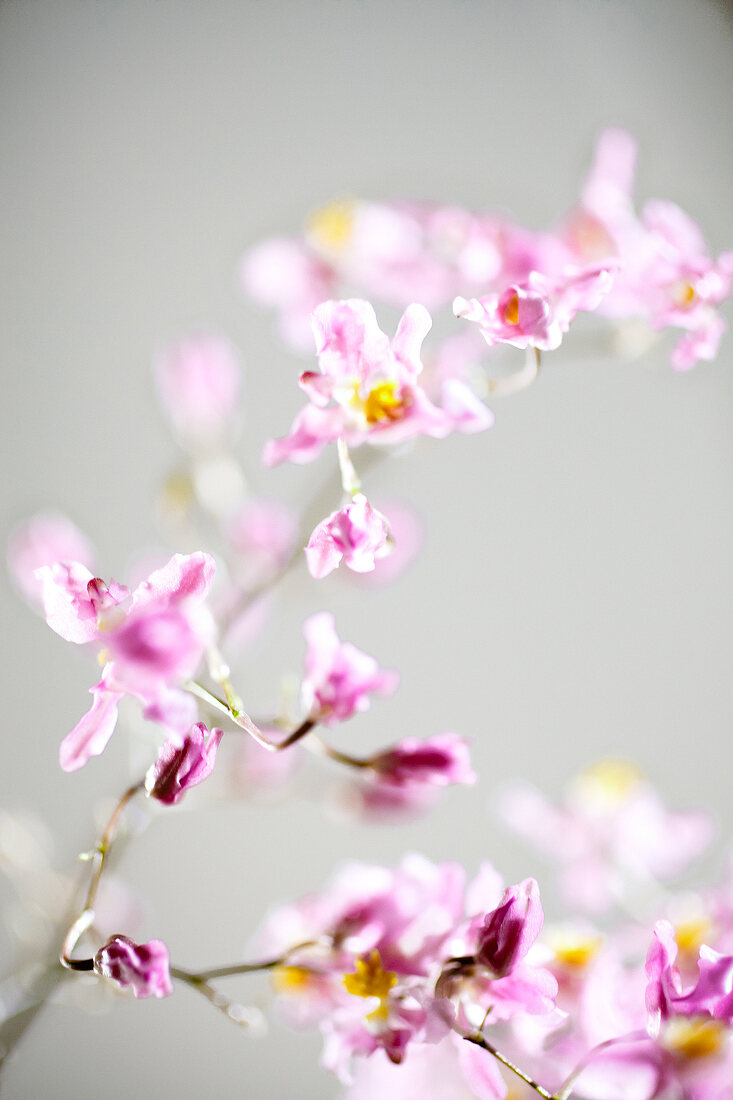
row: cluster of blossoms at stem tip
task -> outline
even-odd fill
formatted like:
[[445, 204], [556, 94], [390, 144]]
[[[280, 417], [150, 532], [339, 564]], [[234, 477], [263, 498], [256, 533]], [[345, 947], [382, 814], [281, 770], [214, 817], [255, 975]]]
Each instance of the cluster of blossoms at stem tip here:
[[99, 660], [103, 667], [101, 680], [92, 688], [93, 706], [61, 743], [60, 760], [63, 770], [72, 771], [84, 765], [90, 756], [102, 753], [116, 725], [120, 698], [128, 694], [142, 702], [144, 715], [180, 738], [187, 734], [198, 717], [194, 700], [180, 686], [194, 674], [214, 636], [214, 621], [205, 603], [215, 572], [214, 560], [207, 554], [199, 552], [189, 555], [174, 555], [166, 565], [155, 571], [132, 592], [112, 579], [108, 585], [78, 561], [62, 561], [40, 567], [34, 573], [41, 586], [44, 613], [50, 627], [68, 641], [97, 647]]
[[683, 1100], [727, 1100], [733, 1075], [733, 911], [731, 883], [707, 892], [705, 920], [700, 897], [693, 912], [689, 892], [669, 899], [670, 918], [647, 922], [642, 914], [602, 930], [585, 921], [546, 925], [537, 884], [532, 878], [505, 888], [497, 871], [487, 862], [470, 883], [459, 864], [437, 864], [411, 854], [394, 870], [354, 863], [345, 867], [326, 890], [273, 910], [252, 944], [256, 956], [280, 959], [272, 975], [282, 1017], [294, 1027], [319, 1027], [324, 1039], [323, 1064], [348, 1084], [347, 1100], [361, 1100], [379, 1093], [407, 1100], [422, 1088], [439, 1100], [502, 1100], [515, 1095], [516, 1078], [496, 1062], [490, 1048], [499, 1050], [550, 1095], [595, 1100], [651, 1100], [678, 1096]]
[[[555, 348], [578, 309], [593, 310], [617, 322], [641, 322], [652, 333], [668, 327], [683, 331], [671, 354], [674, 367], [684, 371], [702, 359], [714, 359], [725, 324], [718, 307], [732, 294], [733, 258], [731, 251], [712, 259], [697, 225], [673, 201], [648, 201], [637, 215], [632, 198], [637, 145], [627, 132], [611, 128], [600, 135], [593, 163], [582, 187], [578, 204], [548, 232], [534, 232], [490, 211], [474, 213], [459, 206], [408, 202], [337, 201], [312, 215], [302, 237], [269, 239], [255, 247], [242, 262], [241, 277], [246, 294], [279, 312], [283, 336], [294, 346], [307, 350], [309, 315], [326, 298], [334, 298], [347, 286], [375, 300], [402, 308], [417, 299], [433, 312], [449, 308], [456, 298], [456, 312], [474, 321], [489, 345], [504, 342], [520, 347]], [[481, 359], [481, 341], [449, 337], [428, 354], [432, 369], [425, 386], [436, 394], [447, 377], [471, 380]]]

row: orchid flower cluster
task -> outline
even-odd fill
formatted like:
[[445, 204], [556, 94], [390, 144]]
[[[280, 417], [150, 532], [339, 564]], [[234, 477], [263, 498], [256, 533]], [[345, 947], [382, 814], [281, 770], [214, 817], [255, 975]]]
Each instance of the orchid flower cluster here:
[[[249, 251], [241, 266], [241, 282], [252, 299], [278, 310], [281, 334], [299, 352], [314, 340], [316, 364], [299, 375], [306, 402], [287, 433], [267, 443], [262, 462], [307, 464], [333, 443], [339, 476], [329, 514], [313, 522], [275, 501], [250, 497], [235, 445], [241, 375], [234, 348], [217, 336], [190, 336], [157, 358], [154, 370], [162, 407], [186, 457], [185, 470], [167, 481], [162, 502], [170, 514], [207, 520], [207, 540], [218, 540], [222, 553], [177, 553], [129, 586], [98, 575], [93, 545], [67, 518], [48, 513], [29, 520], [12, 537], [8, 561], [19, 589], [60, 637], [87, 650], [98, 665], [90, 707], [60, 742], [62, 770], [78, 770], [104, 751], [122, 715], [139, 711], [158, 735], [146, 773], [126, 787], [93, 851], [83, 899], [43, 862], [18, 819], [0, 818], [0, 855], [20, 894], [45, 899], [50, 914], [72, 907], [62, 929], [50, 917], [46, 936], [60, 958], [23, 989], [15, 1014], [43, 1001], [62, 978], [85, 972], [110, 989], [163, 999], [185, 984], [246, 1030], [262, 1023], [257, 1009], [227, 998], [220, 984], [230, 977], [268, 971], [279, 1016], [294, 1027], [318, 1027], [324, 1037], [323, 1065], [342, 1080], [348, 1099], [426, 1095], [500, 1100], [537, 1094], [548, 1100], [726, 1100], [733, 1080], [733, 871], [716, 887], [693, 893], [668, 887], [705, 850], [713, 834], [705, 813], [671, 811], [628, 762], [607, 759], [577, 778], [560, 806], [524, 783], [505, 792], [500, 809], [505, 821], [558, 865], [557, 882], [570, 914], [566, 922], [546, 926], [536, 878], [508, 884], [490, 861], [470, 877], [462, 866], [408, 854], [396, 869], [348, 863], [322, 892], [271, 909], [253, 939], [251, 959], [199, 972], [172, 962], [164, 939], [134, 940], [134, 904], [114, 892], [107, 864], [132, 804], [172, 808], [214, 773], [223, 740], [241, 740], [236, 766], [248, 789], [281, 787], [310, 751], [348, 773], [354, 810], [369, 819], [426, 812], [446, 787], [476, 783], [468, 739], [452, 730], [402, 738], [363, 758], [344, 751], [342, 725], [397, 689], [398, 674], [341, 637], [328, 609], [304, 621], [305, 657], [298, 697], [283, 699], [266, 719], [252, 719], [234, 685], [230, 663], [265, 624], [279, 580], [302, 563], [319, 582], [337, 570], [392, 580], [416, 553], [419, 523], [403, 506], [383, 515], [367, 497], [352, 454], [368, 445], [372, 462], [418, 439], [487, 430], [495, 419], [486, 399], [528, 386], [582, 311], [603, 317], [602, 337], [616, 354], [638, 354], [665, 328], [680, 330], [670, 360], [679, 371], [715, 356], [725, 325], [719, 309], [733, 292], [733, 252], [711, 258], [696, 224], [672, 202], [649, 201], [638, 215], [631, 200], [636, 145], [628, 134], [614, 129], [602, 134], [577, 206], [549, 232], [532, 232], [492, 213], [438, 205], [339, 200], [311, 215], [303, 236], [265, 241]], [[526, 362], [508, 374], [494, 360], [501, 345], [526, 351]], [[369, 300], [404, 311], [391, 340]], [[423, 348], [440, 309], [451, 317], [451, 333]]]

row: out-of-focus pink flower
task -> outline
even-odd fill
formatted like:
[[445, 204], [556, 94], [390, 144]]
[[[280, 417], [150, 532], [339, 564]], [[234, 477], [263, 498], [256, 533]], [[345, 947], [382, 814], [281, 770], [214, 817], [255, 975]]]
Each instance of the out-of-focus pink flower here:
[[263, 241], [246, 254], [238, 270], [243, 290], [259, 304], [279, 310], [280, 331], [285, 341], [299, 351], [306, 352], [312, 347], [310, 316], [318, 304], [332, 296], [335, 290], [335, 273], [307, 244], [291, 238], [279, 237]]
[[685, 992], [682, 988], [681, 976], [675, 964], [678, 951], [674, 928], [669, 921], [663, 920], [656, 923], [646, 962], [646, 973], [649, 980], [646, 993], [646, 1005], [649, 1016], [649, 1030], [654, 1035], [659, 1033], [660, 1024], [674, 1016], [708, 1016], [733, 1025], [733, 956], [723, 955], [704, 945], [700, 949], [698, 964], [699, 975], [697, 983]]
[[170, 974], [169, 951], [161, 940], [152, 940], [144, 944], [138, 944], [124, 935], [115, 935], [97, 953], [94, 960], [94, 968], [101, 975], [114, 981], [122, 987], [131, 987], [134, 997], [140, 999], [152, 996], [160, 998], [173, 994], [173, 986]]
[[370, 768], [349, 788], [344, 791], [343, 804], [347, 813], [351, 811], [371, 819], [383, 819], [424, 811], [434, 804], [442, 788], [454, 784], [474, 784], [477, 777], [471, 766], [468, 745], [465, 739], [454, 733], [445, 733], [424, 739], [408, 738], [372, 758]]
[[160, 750], [158, 760], [147, 772], [145, 782], [148, 795], [167, 805], [176, 804], [190, 788], [199, 784], [210, 775], [214, 768], [217, 750], [224, 731], [217, 727], [209, 731], [203, 723], [195, 723], [180, 745], [171, 739], [167, 739]]
[[[308, 371], [301, 375], [300, 384], [311, 401], [294, 419], [289, 436], [267, 443], [263, 456], [266, 465], [273, 465], [285, 460], [301, 463], [312, 461], [327, 443], [343, 438], [350, 446], [363, 443], [398, 444], [424, 434], [441, 438], [456, 429], [464, 430], [464, 418], [441, 410], [431, 402], [417, 380], [423, 366], [420, 359], [421, 345], [433, 322], [424, 306], [413, 304], [406, 309], [391, 343], [379, 327], [372, 307], [366, 300], [325, 301], [313, 313], [313, 325], [320, 372]], [[470, 430], [476, 430], [475, 417], [470, 417]]]
[[[372, 1100], [376, 1096], [385, 1096], [392, 1100], [413, 1100], [417, 1097], [428, 1097], [432, 1100], [502, 1100], [508, 1093], [495, 1059], [475, 1046], [476, 1055], [472, 1054], [472, 1045], [456, 1037], [449, 1037], [436, 1044], [411, 1044], [408, 1056], [402, 1065], [395, 1065], [377, 1052], [373, 1057], [360, 1060], [355, 1068], [353, 1083], [344, 1095], [343, 1100]], [[486, 1078], [483, 1084], [477, 1079], [480, 1073]]]
[[716, 309], [731, 292], [731, 253], [722, 253], [716, 261], [711, 258], [699, 227], [684, 211], [670, 201], [653, 200], [646, 203], [639, 218], [631, 202], [637, 145], [626, 131], [612, 129], [602, 132], [597, 143], [595, 160], [581, 192], [581, 206], [571, 214], [561, 233], [579, 263], [604, 260], [616, 263], [617, 273], [613, 286], [598, 307], [600, 313], [620, 319], [641, 317], [654, 331], [671, 326], [687, 330], [672, 352], [672, 365], [679, 370], [687, 370], [700, 360], [714, 358], [725, 324]]
[[236, 417], [241, 387], [241, 368], [233, 348], [221, 337], [210, 335], [190, 336], [165, 351], [155, 360], [155, 374], [161, 405], [185, 444], [204, 445], [218, 442], [220, 436], [230, 430]]
[[74, 770], [102, 751], [115, 727], [118, 699], [124, 694], [131, 694], [142, 701], [145, 715], [182, 737], [196, 720], [193, 701], [176, 687], [194, 672], [213, 636], [213, 621], [204, 601], [213, 580], [215, 565], [210, 555], [200, 552], [186, 556], [175, 554], [164, 567], [154, 572], [128, 596], [127, 589], [111, 581], [109, 587], [78, 563], [59, 564], [37, 570], [44, 586], [44, 602], [48, 624], [65, 638], [77, 643], [94, 642], [102, 645], [105, 666], [101, 682], [93, 689], [93, 707], [62, 743], [60, 757], [64, 770]]
[[94, 563], [95, 551], [87, 537], [65, 516], [49, 512], [36, 515], [18, 526], [11, 534], [8, 545], [8, 565], [12, 578], [26, 599], [35, 605], [41, 605], [43, 584], [36, 574], [36, 570], [57, 563], [82, 562], [90, 568]]
[[309, 572], [315, 579], [322, 579], [338, 567], [342, 560], [347, 567], [358, 573], [374, 571], [377, 559], [389, 554], [391, 548], [389, 524], [385, 516], [374, 508], [363, 493], [356, 493], [345, 507], [332, 513], [318, 524], [312, 533], [305, 551]]
[[540, 933], [544, 918], [536, 881], [530, 878], [507, 889], [498, 907], [486, 916], [483, 928], [479, 934], [476, 955], [477, 961], [491, 971], [499, 979], [511, 973], [528, 952]]
[[670, 812], [663, 804], [659, 796], [630, 763], [611, 759], [599, 762], [577, 778], [561, 805], [555, 806], [530, 784], [518, 783], [505, 791], [499, 810], [511, 826], [561, 866], [560, 883], [568, 903], [591, 913], [600, 913], [616, 904], [638, 885], [647, 883], [650, 875], [663, 879], [673, 878], [707, 846], [715, 830], [710, 816], [700, 811]]
[[453, 784], [474, 784], [477, 777], [471, 766], [468, 744], [464, 737], [454, 733], [443, 733], [425, 739], [407, 738], [373, 758], [371, 763], [376, 782], [385, 786], [407, 790], [447, 786]]
[[239, 510], [228, 519], [226, 526], [226, 535], [240, 559], [240, 563], [246, 579], [262, 578], [283, 565], [288, 559], [293, 548], [297, 534], [297, 520], [292, 510], [280, 501], [263, 499], [248, 499]]
[[307, 643], [305, 663], [306, 675], [302, 683], [301, 696], [305, 712], [327, 725], [342, 721], [370, 707], [370, 693], [392, 694], [398, 686], [399, 676], [395, 671], [380, 669], [375, 659], [361, 651], [350, 643], [342, 643], [336, 634], [334, 616], [328, 612], [320, 612], [305, 620], [303, 628]]
[[531, 271], [525, 283], [511, 285], [500, 295], [492, 294], [479, 299], [456, 298], [452, 306], [457, 317], [476, 322], [486, 342], [491, 346], [498, 343], [506, 343], [519, 348], [534, 347], [541, 350], [555, 350], [579, 310], [593, 311], [612, 285], [613, 275], [611, 268], [597, 266], [583, 269], [568, 269], [557, 280], [551, 280], [536, 271]]

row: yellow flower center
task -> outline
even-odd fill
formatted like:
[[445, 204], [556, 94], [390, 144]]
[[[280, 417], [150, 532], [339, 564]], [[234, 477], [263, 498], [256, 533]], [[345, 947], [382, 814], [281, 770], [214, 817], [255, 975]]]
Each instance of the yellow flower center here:
[[329, 253], [338, 253], [346, 247], [351, 236], [356, 212], [356, 204], [353, 200], [338, 199], [312, 212], [307, 221], [307, 233], [315, 246]]
[[274, 967], [271, 977], [273, 985], [278, 993], [296, 993], [304, 990], [310, 983], [313, 976], [311, 971], [303, 967], [286, 965]]
[[711, 930], [711, 922], [705, 915], [698, 915], [682, 920], [675, 925], [675, 939], [681, 954], [696, 955]]
[[634, 764], [626, 760], [614, 758], [607, 758], [584, 770], [579, 777], [581, 790], [594, 801], [615, 805], [624, 803], [638, 785], [642, 775]]
[[679, 282], [673, 289], [673, 295], [678, 306], [682, 308], [692, 305], [696, 298], [696, 292], [694, 287], [688, 282]]
[[664, 1033], [664, 1042], [666, 1047], [686, 1060], [695, 1060], [711, 1056], [720, 1050], [726, 1037], [727, 1029], [720, 1021], [704, 1018], [685, 1018], [677, 1017], [667, 1023]]
[[551, 940], [551, 945], [559, 962], [569, 969], [580, 970], [586, 967], [596, 955], [602, 944], [601, 936], [585, 935], [568, 931], [559, 931]]
[[365, 998], [377, 996], [381, 1000], [385, 998], [396, 983], [397, 977], [396, 972], [384, 971], [378, 949], [374, 949], [369, 955], [356, 959], [356, 972], [343, 975], [343, 983], [348, 992], [353, 995]]
[[376, 385], [369, 393], [364, 402], [364, 414], [369, 424], [375, 424], [387, 419], [393, 421], [399, 420], [404, 416], [405, 406], [401, 398], [396, 391], [399, 386], [393, 380]]
[[519, 321], [519, 302], [517, 294], [514, 294], [507, 303], [504, 308], [504, 318], [507, 323], [513, 325], [517, 325]]

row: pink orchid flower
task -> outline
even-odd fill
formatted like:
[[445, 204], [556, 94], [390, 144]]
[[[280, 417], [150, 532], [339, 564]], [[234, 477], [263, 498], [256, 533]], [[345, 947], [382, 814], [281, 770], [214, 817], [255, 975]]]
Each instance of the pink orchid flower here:
[[187, 556], [176, 555], [162, 568], [154, 572], [129, 595], [128, 590], [112, 581], [108, 586], [76, 561], [39, 569], [47, 621], [56, 632], [71, 642], [102, 644], [105, 664], [101, 681], [91, 689], [94, 696], [93, 706], [61, 744], [60, 763], [67, 772], [82, 767], [91, 755], [101, 754], [115, 727], [119, 698], [128, 693], [142, 701], [145, 716], [164, 725], [180, 738], [194, 724], [197, 710], [192, 699], [178, 689], [178, 685], [193, 675], [213, 634], [213, 621], [204, 603], [212, 583], [216, 564], [209, 555], [199, 552]]
[[[432, 324], [429, 313], [423, 306], [414, 304], [406, 309], [391, 343], [379, 327], [372, 307], [366, 300], [326, 301], [315, 310], [312, 319], [320, 372], [308, 371], [301, 375], [300, 384], [309, 398], [309, 404], [296, 416], [289, 435], [266, 445], [262, 460], [269, 466], [287, 460], [302, 464], [313, 460], [326, 444], [341, 438], [351, 446], [368, 441], [375, 444], [399, 444], [424, 434], [442, 438], [461, 425], [461, 418], [434, 405], [417, 381], [423, 366], [420, 357], [421, 345]], [[474, 418], [469, 417], [471, 430], [475, 430]]]
[[526, 282], [511, 285], [499, 295], [491, 294], [479, 299], [456, 298], [453, 305], [455, 316], [477, 323], [484, 338], [488, 344], [506, 343], [519, 348], [533, 347], [539, 350], [555, 350], [579, 310], [593, 311], [612, 285], [613, 275], [611, 268], [597, 266], [583, 269], [566, 269], [560, 278], [552, 280], [536, 271], [529, 272]]
[[302, 702], [308, 714], [329, 725], [346, 720], [354, 714], [369, 709], [371, 693], [391, 695], [398, 687], [399, 677], [395, 671], [380, 669], [375, 659], [348, 643], [342, 643], [336, 634], [333, 614], [322, 612], [307, 618], [303, 628], [307, 643], [305, 663], [306, 675], [301, 688]]
[[355, 493], [347, 505], [320, 522], [313, 531], [305, 550], [309, 572], [315, 579], [322, 579], [338, 567], [341, 561], [350, 569], [358, 573], [372, 572], [375, 568], [377, 559], [390, 553], [391, 545], [388, 521], [384, 515], [373, 507], [363, 493]]

